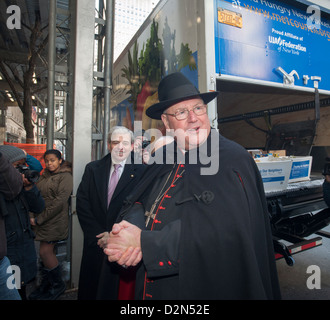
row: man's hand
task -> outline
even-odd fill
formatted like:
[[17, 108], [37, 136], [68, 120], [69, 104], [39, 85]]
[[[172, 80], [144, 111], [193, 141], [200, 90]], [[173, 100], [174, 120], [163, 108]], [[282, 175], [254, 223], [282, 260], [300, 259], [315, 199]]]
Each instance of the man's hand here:
[[95, 237], [99, 239], [97, 243], [98, 245], [101, 249], [105, 249], [106, 248], [109, 237], [109, 233], [107, 232], [103, 232], [105, 233], [101, 233]]
[[124, 266], [136, 266], [142, 259], [141, 244], [140, 240], [141, 236], [141, 229], [132, 224], [131, 224], [126, 221], [122, 221], [121, 223], [114, 225], [109, 237], [107, 248], [103, 250], [108, 256], [108, 260], [111, 262], [116, 262], [120, 265]]

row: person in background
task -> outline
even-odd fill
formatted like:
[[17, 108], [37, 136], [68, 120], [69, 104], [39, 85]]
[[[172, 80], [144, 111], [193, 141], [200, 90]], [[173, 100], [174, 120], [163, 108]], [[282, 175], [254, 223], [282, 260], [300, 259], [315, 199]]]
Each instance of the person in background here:
[[24, 152], [25, 156], [25, 157], [16, 162], [16, 166], [28, 166], [28, 169], [37, 171], [40, 173], [43, 169], [43, 168], [39, 160], [34, 157], [26, 152], [24, 149], [20, 149]]
[[[87, 164], [80, 184], [77, 193], [77, 213], [84, 235], [83, 257], [82, 257], [78, 290], [78, 300], [85, 300], [107, 299], [116, 300], [118, 297], [118, 284], [120, 280], [120, 276], [124, 277], [127, 276], [127, 284], [131, 283], [130, 273], [120, 275], [121, 268], [114, 265], [110, 266], [103, 252], [103, 250], [106, 245], [110, 230], [118, 217], [119, 212], [127, 195], [134, 189], [145, 168], [143, 164], [132, 163], [133, 138], [133, 132], [125, 127], [119, 126], [111, 128], [108, 137], [108, 149], [109, 153], [101, 159]], [[115, 182], [113, 177], [117, 177]]]
[[69, 221], [69, 201], [73, 188], [72, 167], [71, 163], [62, 159], [61, 153], [57, 150], [52, 149], [46, 151], [44, 155], [44, 159], [46, 167], [37, 185], [45, 201], [45, 210], [38, 215], [31, 216], [31, 223], [36, 234], [36, 240], [40, 242], [39, 254], [43, 267], [41, 284], [29, 297], [30, 300], [55, 300], [66, 290], [66, 285], [62, 279], [61, 274], [61, 269], [55, 253], [55, 246], [57, 242], [67, 239], [68, 235]]
[[26, 155], [26, 163], [32, 171], [33, 170], [38, 171], [40, 173], [43, 169], [43, 168], [39, 160], [34, 157], [33, 156], [29, 154], [23, 149]]
[[8, 287], [9, 276], [11, 275], [11, 265], [9, 260], [7, 256], [7, 242], [6, 237], [5, 224], [4, 219], [6, 214], [8, 214], [5, 203], [5, 200], [10, 201], [14, 199], [21, 191], [23, 187], [23, 179], [21, 175], [10, 163], [7, 158], [3, 156], [0, 151], [0, 300], [22, 300], [17, 290], [16, 285], [11, 288]]
[[[37, 215], [43, 211], [45, 206], [44, 200], [34, 182], [29, 179], [26, 171], [23, 175], [23, 187], [21, 191], [15, 198], [10, 200], [2, 199], [2, 207], [6, 212], [5, 217], [5, 224], [7, 244], [7, 256], [11, 264], [19, 267], [21, 272], [21, 280], [19, 292], [22, 300], [26, 300], [26, 285], [36, 277], [37, 271], [37, 258], [34, 241], [34, 234], [31, 228], [29, 213], [30, 211]], [[0, 151], [9, 161], [14, 168], [17, 168], [20, 164], [25, 162], [26, 158], [26, 154], [19, 148], [9, 145], [0, 146]]]
[[147, 164], [149, 160], [150, 156], [149, 148], [148, 148], [150, 144], [150, 139], [149, 135], [144, 131], [146, 130], [142, 130], [142, 131], [135, 134], [134, 141], [134, 149], [133, 147], [134, 155], [134, 163], [137, 164]]

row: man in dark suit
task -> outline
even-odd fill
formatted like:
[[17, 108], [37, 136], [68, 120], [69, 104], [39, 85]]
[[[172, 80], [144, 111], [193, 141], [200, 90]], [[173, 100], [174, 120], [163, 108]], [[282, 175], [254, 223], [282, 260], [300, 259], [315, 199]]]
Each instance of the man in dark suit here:
[[84, 234], [84, 241], [83, 254], [81, 264], [78, 294], [78, 299], [83, 300], [93, 300], [97, 299], [97, 295], [101, 273], [101, 269], [112, 276], [105, 281], [111, 281], [109, 290], [113, 293], [113, 299], [116, 299], [118, 292], [117, 288], [119, 281], [119, 270], [106, 270], [111, 267], [106, 260], [103, 249], [106, 245], [109, 234], [126, 197], [133, 189], [145, 169], [145, 165], [132, 163], [133, 136], [133, 132], [124, 127], [114, 127], [110, 132], [108, 138], [108, 149], [110, 153], [102, 159], [87, 164], [86, 168], [77, 192], [77, 212], [80, 224]]

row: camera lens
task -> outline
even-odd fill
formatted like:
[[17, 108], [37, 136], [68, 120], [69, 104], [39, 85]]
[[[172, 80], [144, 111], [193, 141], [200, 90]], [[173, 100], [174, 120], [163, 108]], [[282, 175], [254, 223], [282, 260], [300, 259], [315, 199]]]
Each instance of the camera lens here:
[[150, 141], [143, 141], [142, 144], [142, 149], [143, 149], [147, 148], [150, 144]]
[[39, 180], [40, 174], [39, 172], [35, 170], [31, 170], [26, 166], [20, 165], [22, 166], [18, 166], [17, 169], [20, 173], [24, 174], [24, 176], [29, 182], [34, 184], [35, 183]]
[[34, 184], [35, 183], [39, 180], [40, 175], [38, 171], [30, 170], [29, 170], [24, 173], [25, 178], [30, 182]]

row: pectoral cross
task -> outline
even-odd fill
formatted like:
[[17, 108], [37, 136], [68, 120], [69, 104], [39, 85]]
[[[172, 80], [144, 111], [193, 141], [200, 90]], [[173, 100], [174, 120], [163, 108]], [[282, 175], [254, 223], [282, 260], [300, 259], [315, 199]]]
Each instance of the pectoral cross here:
[[156, 214], [153, 213], [154, 210], [157, 204], [156, 201], [152, 206], [150, 210], [151, 211], [146, 211], [145, 214], [146, 218], [147, 216], [146, 223], [146, 227], [147, 227], [150, 220], [150, 219], [154, 219], [156, 215]]
[[[145, 214], [146, 218], [147, 216], [146, 223], [146, 227], [147, 227], [150, 220], [151, 219], [155, 219], [156, 214], [153, 213], [156, 207], [159, 202], [170, 188], [171, 188], [171, 183], [165, 191], [164, 190], [168, 184], [170, 178], [176, 166], [176, 164], [174, 164], [172, 169], [167, 178], [162, 188], [151, 207], [150, 211], [146, 211]], [[173, 184], [177, 181], [178, 177], [181, 177], [185, 170], [184, 169], [173, 182]]]

